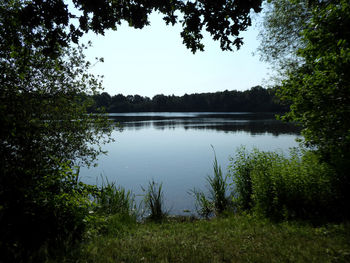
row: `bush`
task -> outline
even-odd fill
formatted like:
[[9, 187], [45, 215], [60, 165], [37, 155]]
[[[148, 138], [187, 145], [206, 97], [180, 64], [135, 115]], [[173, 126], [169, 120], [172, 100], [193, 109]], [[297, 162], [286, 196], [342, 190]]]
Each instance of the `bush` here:
[[258, 151], [254, 150], [252, 153], [248, 153], [244, 147], [241, 147], [237, 152], [235, 158], [230, 158], [231, 163], [228, 168], [231, 173], [231, 177], [233, 178], [233, 183], [235, 190], [234, 202], [239, 210], [250, 210], [252, 207], [252, 186], [251, 173], [254, 168], [258, 158]]
[[[92, 206], [90, 198], [91, 194], [96, 190], [94, 186], [86, 185], [78, 181], [78, 173], [71, 168], [69, 163], [62, 163], [57, 171], [40, 175], [41, 180], [33, 184], [17, 184], [12, 186], [10, 191], [1, 191], [1, 200], [3, 205], [0, 209], [0, 221], [1, 225], [0, 240], [1, 257], [0, 262], [36, 262], [45, 261], [45, 259], [56, 253], [62, 253], [71, 246], [80, 241], [87, 227], [87, 220], [88, 213]], [[37, 176], [37, 174], [25, 173], [21, 174], [13, 174], [13, 177], [20, 176]], [[22, 177], [20, 182], [24, 183]], [[32, 177], [29, 182], [33, 182]]]
[[334, 171], [325, 163], [321, 162], [318, 153], [310, 151], [291, 150], [289, 159], [280, 153], [272, 152], [265, 152], [254, 149], [250, 154], [243, 148], [238, 151], [235, 158], [231, 158], [230, 172], [234, 182], [236, 194], [235, 201], [242, 210], [247, 210], [251, 209], [260, 215], [279, 220], [280, 219], [300, 218], [305, 219], [315, 219], [321, 217], [331, 217], [334, 215], [335, 199], [333, 183]]

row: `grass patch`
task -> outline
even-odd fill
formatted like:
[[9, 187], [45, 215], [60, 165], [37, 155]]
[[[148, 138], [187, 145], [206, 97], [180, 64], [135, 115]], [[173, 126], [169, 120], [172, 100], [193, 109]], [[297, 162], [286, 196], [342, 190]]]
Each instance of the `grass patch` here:
[[316, 228], [304, 223], [289, 222], [277, 223], [247, 215], [242, 216], [231, 216], [224, 218], [216, 218], [212, 220], [178, 220], [174, 219], [164, 220], [161, 224], [149, 222], [132, 226], [116, 237], [106, 236], [100, 236], [82, 246], [73, 262], [350, 262], [350, 224], [334, 224]]

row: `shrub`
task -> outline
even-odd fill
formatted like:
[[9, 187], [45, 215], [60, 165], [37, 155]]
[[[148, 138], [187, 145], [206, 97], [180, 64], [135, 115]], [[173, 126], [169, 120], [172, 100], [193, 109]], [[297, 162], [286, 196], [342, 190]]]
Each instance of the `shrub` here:
[[[0, 239], [0, 248], [1, 254], [0, 262], [36, 262], [45, 261], [46, 258], [60, 251], [64, 252], [69, 247], [80, 241], [87, 227], [86, 220], [88, 213], [92, 206], [90, 198], [91, 194], [96, 190], [94, 186], [90, 186], [78, 181], [78, 173], [72, 169], [70, 163], [61, 163], [59, 167], [56, 171], [51, 171], [46, 174], [40, 174], [41, 179], [29, 188], [23, 190], [27, 185], [19, 184], [15, 185], [11, 188], [11, 192], [2, 192], [1, 198], [8, 198], [3, 207], [0, 207], [0, 220], [1, 224]], [[32, 175], [24, 172], [21, 176]], [[15, 193], [13, 189], [19, 189]], [[18, 173], [12, 176], [18, 176]], [[25, 191], [26, 195], [22, 195]]]
[[259, 152], [256, 148], [250, 153], [242, 146], [237, 152], [234, 158], [232, 156], [230, 159], [230, 164], [228, 168], [231, 174], [235, 191], [233, 200], [239, 210], [249, 210], [253, 207], [252, 198], [252, 186], [251, 173], [255, 168], [259, 158]]
[[312, 151], [292, 150], [289, 158], [285, 157], [282, 153], [260, 151], [255, 148], [250, 154], [243, 148], [237, 152], [236, 158], [231, 158], [230, 172], [235, 185], [236, 197], [234, 201], [244, 210], [251, 209], [257, 213], [264, 216], [275, 219], [286, 219], [293, 218], [314, 219], [320, 217], [331, 217], [334, 210], [335, 199], [332, 179], [334, 176], [334, 172], [326, 163], [321, 162], [318, 154]]

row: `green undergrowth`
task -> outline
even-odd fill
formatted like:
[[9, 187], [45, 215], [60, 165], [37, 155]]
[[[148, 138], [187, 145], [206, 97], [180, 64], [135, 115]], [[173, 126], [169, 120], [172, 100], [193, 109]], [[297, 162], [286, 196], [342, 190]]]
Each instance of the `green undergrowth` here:
[[208, 187], [206, 192], [195, 189], [189, 193], [194, 194], [199, 218], [182, 216], [169, 216], [164, 205], [163, 185], [152, 180], [146, 187], [142, 187], [144, 193], [142, 201], [137, 205], [133, 193], [106, 179], [91, 197], [91, 206], [85, 219], [85, 231], [74, 247], [67, 243], [63, 250], [58, 248], [57, 253], [42, 251], [43, 258], [54, 261], [43, 260], [42, 262], [73, 262], [77, 263], [110, 262], [350, 262], [350, 224], [343, 211], [335, 182], [336, 176], [334, 169], [322, 160], [317, 152], [292, 149], [288, 157], [279, 152], [266, 152], [255, 149], [249, 153], [242, 147], [231, 160], [227, 176], [223, 173], [214, 153], [213, 174], [207, 176]]
[[261, 151], [257, 149], [248, 152], [244, 147], [237, 150], [235, 157], [231, 157], [231, 163], [229, 167], [229, 172], [235, 188], [235, 196], [233, 200], [237, 208], [242, 211], [253, 211], [261, 216], [276, 220], [289, 220], [293, 219], [298, 220], [302, 219], [311, 220], [315, 222], [327, 222], [337, 220], [343, 220], [348, 209], [347, 206], [342, 205], [344, 200], [340, 194], [339, 187], [335, 186], [339, 180], [334, 170], [331, 166], [322, 160], [318, 152], [295, 148], [289, 152], [289, 157], [285, 156], [282, 152]]
[[[330, 224], [316, 227], [303, 222], [290, 222], [274, 223], [265, 219], [261, 219], [248, 215], [231, 215], [210, 220], [199, 220], [189, 217], [176, 217], [164, 219], [161, 223], [150, 222], [144, 223], [123, 224], [124, 228], [116, 227], [108, 227], [115, 230], [105, 234], [96, 236], [83, 244], [71, 255], [61, 258], [59, 262], [169, 262], [350, 262], [350, 224], [346, 223], [340, 224]], [[115, 221], [111, 220], [110, 224], [118, 224], [117, 217]]]

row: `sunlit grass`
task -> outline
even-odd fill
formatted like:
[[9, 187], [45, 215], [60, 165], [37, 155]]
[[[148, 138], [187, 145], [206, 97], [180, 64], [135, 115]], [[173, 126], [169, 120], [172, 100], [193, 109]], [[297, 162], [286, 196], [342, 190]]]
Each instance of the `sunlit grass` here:
[[313, 227], [309, 225], [287, 222], [276, 224], [269, 221], [255, 218], [251, 216], [230, 216], [226, 218], [217, 218], [209, 221], [205, 220], [187, 221], [183, 222], [165, 221], [161, 224], [149, 223], [134, 225], [125, 230], [123, 234], [116, 237], [100, 236], [83, 246], [75, 262], [350, 262], [350, 224], [332, 225], [321, 227]]

